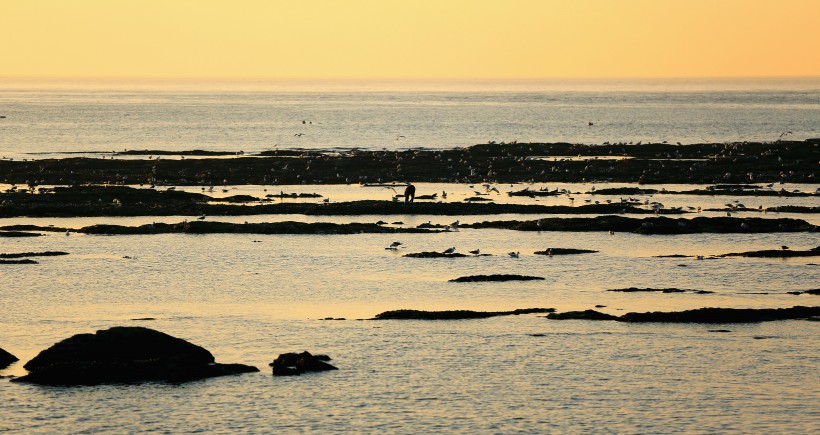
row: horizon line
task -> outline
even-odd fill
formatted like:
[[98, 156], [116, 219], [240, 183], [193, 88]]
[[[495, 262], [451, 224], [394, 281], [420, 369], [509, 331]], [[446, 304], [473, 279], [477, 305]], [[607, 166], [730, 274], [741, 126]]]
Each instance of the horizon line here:
[[519, 77], [308, 77], [238, 76], [233, 77], [227, 76], [202, 77], [184, 76], [97, 76], [75, 75], [62, 76], [52, 75], [0, 75], [0, 79], [22, 81], [103, 81], [110, 82], [117, 81], [176, 82], [184, 81], [195, 82], [294, 82], [384, 82], [388, 83], [405, 82], [411, 83], [416, 82], [426, 83], [445, 82], [478, 83], [485, 82], [496, 83], [570, 81], [616, 81], [667, 80], [671, 81], [690, 80], [803, 80], [820, 79], [820, 75], [759, 75], [737, 76], [583, 76]]

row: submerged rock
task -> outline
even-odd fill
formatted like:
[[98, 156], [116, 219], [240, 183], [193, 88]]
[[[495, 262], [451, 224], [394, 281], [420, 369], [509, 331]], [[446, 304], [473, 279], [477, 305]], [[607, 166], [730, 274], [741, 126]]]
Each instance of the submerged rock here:
[[43, 351], [23, 366], [31, 373], [14, 381], [48, 385], [89, 385], [154, 381], [182, 382], [211, 377], [259, 371], [256, 367], [239, 364], [215, 364], [213, 355], [202, 347], [158, 331], [142, 327], [115, 327], [93, 334], [78, 334], [59, 342]]
[[600, 252], [595, 250], [578, 249], [568, 248], [549, 248], [543, 251], [537, 251], [533, 254], [540, 255], [554, 256], [557, 255], [570, 255], [590, 253], [595, 253]]
[[338, 368], [326, 362], [332, 359], [326, 355], [312, 355], [307, 351], [300, 353], [290, 353], [280, 354], [270, 365], [275, 376], [287, 376], [300, 375], [306, 372], [313, 372], [334, 370], [338, 370]]
[[410, 253], [403, 255], [403, 257], [420, 258], [456, 258], [467, 257], [467, 255], [459, 253], [448, 253], [429, 251], [414, 253]]
[[652, 288], [643, 288], [629, 287], [631, 288], [615, 289], [611, 289], [606, 291], [613, 292], [649, 292], [672, 293], [683, 293], [687, 291], [687, 290], [675, 288], [656, 289]]
[[410, 310], [409, 309], [388, 311], [377, 314], [373, 320], [448, 320], [477, 319], [509, 315], [515, 315], [539, 313], [551, 313], [556, 310], [553, 308], [530, 308], [526, 309], [518, 309], [511, 311], [485, 312], [466, 310], [434, 311]]
[[0, 258], [19, 258], [39, 256], [56, 256], [69, 255], [69, 253], [60, 251], [45, 251], [43, 252], [36, 252], [14, 253], [0, 253]]
[[0, 259], [0, 264], [39, 264], [37, 261], [29, 259], [11, 260]]
[[492, 282], [515, 281], [544, 280], [545, 278], [541, 277], [510, 274], [494, 274], [492, 275], [478, 275], [459, 277], [448, 281], [451, 282]]
[[1, 348], [0, 349], [0, 369], [5, 368], [14, 362], [18, 361], [18, 358]]

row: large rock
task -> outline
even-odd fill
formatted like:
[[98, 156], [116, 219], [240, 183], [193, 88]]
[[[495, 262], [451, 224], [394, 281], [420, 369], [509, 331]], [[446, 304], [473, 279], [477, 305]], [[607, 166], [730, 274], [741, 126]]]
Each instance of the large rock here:
[[306, 372], [315, 372], [320, 371], [339, 370], [334, 366], [327, 363], [331, 358], [326, 355], [312, 355], [307, 351], [300, 353], [290, 353], [280, 354], [273, 362], [269, 364], [273, 369], [273, 375], [278, 376], [287, 376], [300, 375]]
[[111, 383], [126, 383], [146, 381], [158, 381], [181, 382], [210, 377], [258, 371], [255, 367], [238, 364], [218, 364], [211, 353], [202, 347], [158, 331], [142, 327], [115, 327], [93, 334], [78, 334], [62, 341], [43, 351], [23, 366], [32, 373], [15, 380], [47, 385], [91, 385]]
[[0, 349], [0, 369], [5, 368], [14, 362], [18, 361], [18, 358], [1, 348]]

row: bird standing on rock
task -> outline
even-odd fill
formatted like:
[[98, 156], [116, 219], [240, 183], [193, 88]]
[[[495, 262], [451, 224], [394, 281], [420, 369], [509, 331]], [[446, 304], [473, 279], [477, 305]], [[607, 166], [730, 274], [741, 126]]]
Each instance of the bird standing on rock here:
[[446, 254], [450, 254], [454, 253], [456, 249], [455, 247], [452, 247], [447, 249], [442, 253]]

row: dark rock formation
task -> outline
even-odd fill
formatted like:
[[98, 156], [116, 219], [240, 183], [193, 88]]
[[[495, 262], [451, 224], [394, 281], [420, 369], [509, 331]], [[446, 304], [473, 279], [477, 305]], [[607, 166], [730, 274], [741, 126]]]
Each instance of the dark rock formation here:
[[57, 256], [68, 255], [68, 252], [56, 251], [45, 251], [43, 252], [36, 252], [14, 253], [0, 253], [0, 258], [19, 258], [39, 256]]
[[5, 368], [14, 362], [18, 361], [18, 358], [1, 348], [0, 349], [0, 370]]
[[769, 250], [751, 251], [747, 252], [723, 254], [719, 257], [730, 257], [734, 256], [762, 258], [780, 258], [803, 257], [807, 257], [820, 256], [820, 246], [806, 250], [775, 249]]
[[600, 251], [592, 250], [581, 249], [565, 248], [549, 248], [543, 251], [537, 251], [533, 254], [540, 255], [554, 256], [559, 255], [570, 255], [590, 253], [595, 253]]
[[35, 233], [16, 231], [0, 231], [0, 237], [36, 237], [41, 236], [41, 234]]
[[11, 260], [0, 259], [0, 264], [38, 264], [38, 262], [34, 260], [29, 259]]
[[338, 370], [338, 368], [326, 362], [332, 359], [326, 355], [313, 355], [306, 351], [300, 353], [290, 353], [280, 354], [273, 362], [269, 364], [273, 369], [273, 375], [278, 376], [287, 376], [300, 375], [306, 372], [313, 372], [334, 370]]
[[779, 232], [818, 232], [818, 227], [800, 219], [774, 219], [718, 217], [698, 217], [690, 219], [674, 219], [665, 217], [637, 218], [607, 215], [588, 218], [583, 217], [563, 218], [546, 218], [528, 221], [487, 221], [479, 223], [459, 225], [463, 228], [486, 228], [507, 229], [521, 231], [565, 231], [569, 232], [598, 231], [630, 232], [641, 234], [684, 234], [707, 233], [756, 233]]
[[448, 253], [429, 251], [414, 253], [410, 253], [403, 255], [403, 257], [420, 258], [458, 258], [467, 257], [467, 255], [459, 253]]
[[114, 235], [177, 233], [207, 234], [218, 233], [264, 234], [349, 234], [372, 233], [425, 233], [430, 231], [425, 229], [385, 227], [376, 224], [360, 223], [339, 224], [327, 222], [310, 223], [290, 221], [266, 223], [236, 223], [196, 221], [171, 224], [159, 223], [142, 225], [135, 227], [99, 224], [78, 229], [80, 233]]
[[510, 274], [494, 274], [492, 275], [477, 275], [461, 277], [449, 280], [449, 282], [492, 282], [515, 281], [543, 280], [546, 278], [541, 277]]
[[[705, 143], [680, 146], [654, 143], [637, 145], [548, 143], [482, 144], [465, 148], [438, 150], [398, 150], [394, 151], [334, 150], [315, 152], [300, 150], [272, 150], [253, 157], [149, 160], [145, 159], [94, 159], [82, 158], [0, 161], [0, 174], [4, 183], [22, 183], [35, 179], [45, 185], [158, 183], [168, 185], [245, 185], [320, 183], [329, 184], [372, 182], [379, 179], [421, 182], [478, 182], [509, 183], [531, 180], [535, 182], [558, 182], [603, 181], [636, 183], [703, 184], [726, 183], [738, 184], [748, 181], [748, 173], [753, 172], [757, 183], [781, 182], [815, 182], [820, 150], [815, 139], [802, 141], [781, 141], [777, 143]], [[579, 155], [594, 158], [559, 161], [537, 158], [545, 156], [574, 156]], [[595, 155], [630, 157], [622, 160], [594, 159]], [[477, 175], [468, 174], [466, 167], [472, 167]], [[691, 159], [701, 160], [694, 166]], [[400, 169], [395, 163], [401, 159]]]
[[631, 288], [614, 289], [606, 290], [612, 292], [648, 292], [671, 293], [683, 293], [689, 291], [694, 292], [698, 292], [694, 290], [689, 290], [674, 288], [657, 289], [653, 288], [643, 288], [629, 287]]
[[562, 320], [615, 320], [619, 317], [592, 310], [585, 310], [583, 311], [572, 311], [560, 313], [552, 313], [547, 315], [547, 319]]
[[114, 327], [94, 334], [78, 334], [62, 341], [43, 351], [23, 366], [32, 373], [14, 380], [16, 381], [47, 385], [89, 385], [154, 381], [182, 382], [211, 377], [258, 371], [255, 367], [238, 364], [215, 364], [213, 355], [204, 348], [155, 330], [141, 327]]
[[798, 319], [807, 319], [814, 316], [820, 316], [820, 307], [810, 307], [797, 306], [790, 308], [766, 309], [705, 308], [675, 312], [654, 312], [642, 313], [630, 312], [619, 317], [609, 315], [592, 310], [551, 314], [546, 317], [557, 320], [574, 319], [601, 320], [613, 320], [638, 323], [656, 322], [673, 323], [753, 323], [767, 321]]
[[403, 310], [399, 310], [387, 311], [376, 315], [374, 320], [450, 320], [473, 319], [479, 319], [499, 316], [528, 314], [539, 313], [551, 313], [556, 310], [552, 308], [531, 308], [527, 309], [518, 309], [511, 311], [487, 312], [464, 310], [441, 311]]

